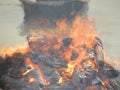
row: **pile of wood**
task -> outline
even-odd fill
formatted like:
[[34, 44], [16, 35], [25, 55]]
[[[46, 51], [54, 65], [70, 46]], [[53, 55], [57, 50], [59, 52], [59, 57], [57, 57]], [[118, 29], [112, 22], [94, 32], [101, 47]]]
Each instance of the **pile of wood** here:
[[[102, 48], [102, 43], [99, 38], [95, 38], [96, 43], [91, 47], [93, 48], [89, 48], [88, 49], [86, 45], [80, 45], [79, 48], [83, 48], [86, 53], [87, 58], [84, 59], [86, 60], [80, 60], [80, 62], [78, 62], [78, 66], [76, 64], [74, 68], [73, 67], [73, 72], [70, 76], [68, 72], [65, 70], [69, 68], [69, 62], [73, 61], [74, 62], [80, 58], [77, 57], [81, 57], [81, 54], [75, 50], [70, 48], [72, 44], [74, 38], [68, 37], [61, 37], [62, 41], [60, 42], [59, 43], [58, 38], [54, 37], [41, 36], [34, 40], [30, 39], [34, 37], [28, 33], [32, 30], [37, 31], [35, 30], [40, 30], [47, 27], [48, 29], [52, 28], [56, 28], [56, 20], [58, 20], [66, 18], [67, 22], [72, 23], [72, 20], [78, 15], [82, 17], [87, 17], [88, 4], [88, 0], [74, 0], [76, 1], [70, 0], [36, 0], [36, 2], [33, 2], [29, 0], [20, 0], [23, 6], [24, 12], [25, 13], [23, 25], [22, 30], [22, 34], [28, 34], [27, 38], [30, 51], [29, 51], [24, 54], [17, 52], [13, 53], [13, 55], [11, 56], [0, 57], [0, 90], [120, 90], [120, 76], [119, 74], [120, 72], [106, 62], [104, 60], [104, 56], [102, 51], [103, 47]], [[66, 52], [69, 52], [70, 56], [68, 61], [66, 58]], [[96, 68], [95, 67], [94, 69], [92, 65], [93, 63]], [[60, 81], [62, 77], [62, 80], [66, 79], [64, 80], [66, 81]], [[92, 63], [88, 63], [89, 60]], [[83, 67], [82, 68], [78, 67], [79, 66]]]
[[[114, 67], [110, 65], [103, 61], [102, 46], [100, 41], [97, 37], [98, 42], [90, 52], [87, 53], [91, 56], [88, 58], [92, 60], [93, 57], [97, 57], [97, 63], [98, 71], [94, 69], [91, 68], [91, 65], [87, 64], [85, 61], [80, 63], [83, 65], [84, 69], [84, 70], [79, 69], [81, 68], [76, 67], [75, 66], [74, 71], [71, 77], [68, 78], [70, 79], [66, 81], [61, 83], [58, 83], [61, 77], [65, 77], [64, 76], [60, 70], [63, 69], [68, 68], [68, 61], [67, 61], [62, 58], [56, 55], [60, 55], [58, 54], [54, 54], [56, 51], [52, 49], [51, 50], [50, 52], [54, 51], [52, 52], [54, 53], [50, 54], [46, 54], [38, 48], [35, 49], [35, 47], [40, 47], [36, 45], [39, 45], [40, 43], [43, 44], [43, 42], [40, 42], [41, 39], [38, 40], [39, 42], [39, 44], [36, 43], [36, 41], [29, 42], [29, 43], [31, 50], [25, 54], [18, 53], [14, 53], [12, 57], [6, 56], [5, 58], [1, 57], [0, 58], [0, 88], [3, 90], [94, 90], [119, 90], [120, 88], [119, 86], [120, 82], [120, 78], [119, 71], [114, 69]], [[71, 38], [66, 38], [61, 42], [63, 43], [61, 47], [65, 49], [66, 48], [71, 44], [72, 40]], [[26, 64], [26, 59], [28, 59], [29, 57], [30, 62], [33, 64], [38, 66], [37, 68], [33, 68], [28, 65], [30, 64]], [[77, 57], [77, 53], [74, 53], [72, 57], [74, 59], [78, 58]], [[45, 39], [46, 42], [52, 42], [48, 40], [48, 41]], [[59, 51], [64, 53], [64, 50], [62, 49], [63, 50]], [[41, 72], [42, 72], [42, 76], [38, 73]], [[30, 45], [33, 45], [34, 42], [34, 48]], [[29, 70], [29, 72], [27, 73], [25, 72]], [[33, 80], [30, 79], [32, 78]]]

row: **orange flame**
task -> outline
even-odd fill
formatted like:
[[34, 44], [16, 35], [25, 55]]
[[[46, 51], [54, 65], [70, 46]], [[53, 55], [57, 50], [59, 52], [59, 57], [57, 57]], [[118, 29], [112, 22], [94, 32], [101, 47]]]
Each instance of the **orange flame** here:
[[0, 50], [0, 54], [4, 57], [7, 56], [12, 57], [14, 55], [12, 54], [18, 53], [23, 54], [23, 55], [28, 52], [30, 51], [30, 50], [26, 44], [18, 46], [17, 46], [13, 48], [14, 47], [4, 47]]
[[104, 80], [102, 81], [102, 85], [105, 86], [108, 84], [109, 84], [109, 79]]
[[28, 57], [25, 61], [25, 62], [29, 67], [30, 65], [30, 69], [29, 69], [25, 72], [22, 74], [25, 75], [27, 74], [35, 68], [35, 67], [34, 63], [33, 65], [30, 59]]
[[36, 82], [36, 79], [31, 77], [28, 82], [31, 83]]
[[[76, 17], [75, 21], [74, 19], [72, 23], [73, 24], [68, 24], [66, 20], [61, 20], [57, 22], [56, 21], [57, 28], [50, 30], [52, 29], [46, 30], [39, 30], [39, 32], [33, 34], [32, 35], [29, 39], [28, 41], [30, 45], [30, 48], [39, 52], [41, 52], [44, 54], [60, 56], [58, 57], [63, 58], [68, 62], [67, 68], [63, 68], [58, 70], [59, 72], [63, 74], [64, 77], [61, 77], [58, 83], [61, 83], [65, 81], [69, 80], [69, 78], [73, 75], [74, 71], [75, 68], [77, 67], [82, 70], [84, 70], [82, 63], [85, 62], [90, 65], [91, 65], [91, 68], [96, 68], [96, 61], [95, 57], [93, 61], [89, 60], [88, 61], [89, 57], [88, 54], [87, 49], [92, 49], [96, 43], [97, 42], [96, 38], [98, 35], [95, 30], [93, 26], [94, 22], [93, 21], [81, 19], [80, 17]], [[40, 71], [40, 66], [37, 65], [32, 63], [31, 60], [30, 61], [28, 57], [25, 61], [27, 65], [28, 65], [32, 68], [23, 73], [23, 75], [24, 75], [28, 74], [30, 71], [36, 68], [39, 70], [38, 72], [41, 77], [46, 84], [50, 84], [49, 83], [44, 77], [42, 73], [42, 71]], [[23, 54], [27, 52], [29, 50], [22, 49], [24, 50], [17, 49], [19, 50], [11, 51], [10, 50], [8, 51], [6, 50], [4, 51], [6, 55], [12, 56], [14, 53], [12, 52], [20, 52]], [[62, 40], [67, 37], [72, 38], [72, 41], [70, 45], [66, 47], [65, 45], [64, 47]], [[73, 51], [78, 54], [75, 60], [71, 60], [72, 54]], [[33, 33], [32, 30], [30, 31]]]
[[[31, 68], [32, 69], [28, 69], [25, 73], [24, 71], [23, 75], [29, 74], [28, 73], [35, 69], [38, 69], [38, 73], [42, 79], [45, 84], [46, 85], [50, 84], [44, 77], [41, 70], [40, 71], [40, 66], [37, 65], [32, 63], [32, 62], [28, 57], [25, 61], [26, 65], [30, 66]], [[34, 81], [34, 79], [32, 77], [29, 81]], [[33, 80], [31, 80], [31, 79], [32, 79]]]
[[[60, 73], [64, 74], [64, 77], [71, 77], [74, 72], [75, 67], [80, 67], [78, 68], [83, 69], [82, 64], [80, 64], [88, 59], [89, 59], [87, 49], [92, 49], [96, 43], [97, 42], [96, 38], [98, 35], [95, 30], [93, 26], [94, 22], [95, 21], [86, 20], [79, 18], [81, 17], [76, 17], [75, 21], [74, 19], [72, 23], [73, 24], [68, 24], [66, 20], [64, 19], [57, 22], [56, 21], [57, 27], [56, 29], [43, 30], [39, 30], [36, 35], [35, 34], [29, 39], [34, 41], [30, 41], [30, 42], [32, 46], [33, 50], [36, 50], [41, 52], [45, 54], [51, 55], [53, 55], [55, 54], [56, 56], [59, 55], [59, 57], [66, 59], [68, 62], [68, 68], [65, 68], [60, 70], [59, 69]], [[72, 38], [72, 42], [68, 47], [64, 47], [62, 44], [62, 40], [67, 37]], [[96, 59], [95, 58], [93, 62], [89, 61], [85, 62], [91, 65], [91, 68], [97, 68], [95, 66], [96, 62], [95, 64]], [[75, 51], [78, 55], [78, 57], [74, 59], [76, 60], [71, 60], [72, 55], [72, 51]], [[59, 83], [63, 81], [67, 81], [63, 78], [60, 78]], [[53, 39], [57, 39], [57, 41], [55, 44]], [[41, 44], [40, 46], [34, 45], [37, 43], [38, 45]], [[63, 51], [61, 51], [61, 46], [63, 49]], [[48, 51], [52, 51], [52, 54], [51, 54], [51, 52]], [[36, 36], [39, 36], [39, 38], [37, 37]], [[34, 42], [35, 39], [35, 44]]]

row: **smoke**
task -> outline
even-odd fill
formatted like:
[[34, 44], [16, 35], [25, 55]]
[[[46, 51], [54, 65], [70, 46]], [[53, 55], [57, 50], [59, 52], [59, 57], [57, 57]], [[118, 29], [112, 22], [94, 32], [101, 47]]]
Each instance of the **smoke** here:
[[78, 15], [85, 18], [87, 17], [88, 3], [88, 1], [86, 0], [57, 0], [58, 1], [52, 0], [36, 0], [36, 2], [34, 2], [26, 0], [21, 0], [19, 1], [23, 4], [22, 5], [24, 12], [24, 20], [22, 25], [21, 26], [20, 35], [24, 35], [28, 34], [31, 30], [34, 31], [39, 30], [45, 28], [55, 28], [56, 26], [56, 21], [64, 19], [69, 23], [71, 23], [74, 18]]

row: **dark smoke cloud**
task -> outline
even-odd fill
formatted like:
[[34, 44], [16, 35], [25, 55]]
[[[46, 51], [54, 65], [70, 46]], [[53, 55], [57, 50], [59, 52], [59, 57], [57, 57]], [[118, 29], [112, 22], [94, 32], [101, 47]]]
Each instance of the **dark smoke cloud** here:
[[21, 25], [21, 30], [20, 34], [23, 35], [25, 35], [31, 31], [29, 30], [37, 30], [45, 27], [50, 28], [55, 28], [56, 26], [55, 20], [56, 21], [61, 19], [65, 19], [70, 23], [74, 19], [76, 15], [80, 15], [82, 17], [87, 17], [88, 4], [87, 0], [55, 0], [57, 1], [53, 0], [36, 0], [36, 2], [32, 2], [27, 0], [20, 0], [20, 1], [22, 4], [24, 12], [24, 19], [22, 27]]

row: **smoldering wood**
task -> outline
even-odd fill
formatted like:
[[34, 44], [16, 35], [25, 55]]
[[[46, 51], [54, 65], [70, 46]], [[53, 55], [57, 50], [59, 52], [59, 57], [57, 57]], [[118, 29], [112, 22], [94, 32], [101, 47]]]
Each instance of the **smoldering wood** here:
[[84, 89], [85, 90], [104, 90], [106, 89], [99, 85], [92, 85], [94, 86], [89, 86]]
[[96, 77], [95, 74], [96, 76], [96, 71], [95, 70], [87, 71], [83, 71], [77, 68], [74, 70], [74, 72], [72, 76], [71, 81], [75, 87], [78, 87], [82, 90], [86, 89], [85, 88], [85, 87], [92, 86], [92, 82], [95, 78]]
[[[72, 87], [70, 89], [65, 83], [61, 84], [57, 85], [55, 84], [57, 81], [48, 86], [46, 86], [43, 88], [50, 90], [63, 90], [64, 87], [64, 90], [77, 90], [76, 87], [78, 88], [78, 87], [83, 89], [86, 90], [91, 90], [86, 88], [90, 87], [91, 88], [92, 86], [97, 84], [101, 82], [99, 81], [105, 80], [103, 79], [109, 78], [111, 82], [110, 84], [105, 87], [104, 87], [100, 85], [99, 85], [98, 84], [99, 88], [100, 88], [100, 86], [102, 87], [101, 88], [107, 88], [109, 90], [119, 90], [119, 83], [120, 83], [119, 81], [120, 79], [118, 75], [117, 70], [116, 71], [113, 67], [106, 64], [105, 64], [103, 68], [101, 68], [99, 72], [96, 74], [97, 73], [93, 71], [95, 70], [91, 70], [91, 73], [90, 71], [86, 71], [80, 72], [79, 70], [77, 71], [76, 69], [69, 83], [71, 83], [70, 86], [72, 83]], [[20, 80], [19, 82], [19, 78], [17, 79], [9, 77], [8, 76], [6, 81], [6, 79], [2, 77], [4, 79], [1, 79], [1, 81], [7, 83], [12, 87], [12, 85], [15, 85], [14, 89], [15, 88], [19, 88], [17, 87], [25, 88], [25, 90], [34, 90], [32, 87], [36, 88], [35, 90], [40, 90], [38, 89], [37, 88], [39, 87], [40, 89], [40, 85], [39, 85], [37, 81], [36, 84], [32, 86], [31, 84], [27, 82], [27, 83], [26, 85], [26, 81], [21, 82]], [[54, 77], [55, 74], [56, 76], [56, 69], [51, 67], [52, 66], [46, 66], [47, 68], [46, 70], [44, 65], [43, 70], [43, 71], [46, 77], [48, 76], [50, 77]], [[34, 77], [35, 77], [41, 83], [41, 80], [38, 79], [38, 75], [36, 69], [34, 72], [34, 70], [31, 72], [27, 74]], [[48, 73], [49, 71], [53, 73], [52, 74]], [[100, 79], [94, 80], [97, 78], [93, 78], [96, 77]], [[50, 79], [51, 81], [53, 80], [54, 82], [54, 79]], [[51, 69], [47, 70], [48, 68], [52, 68]], [[117, 77], [118, 76], [117, 80], [115, 77]], [[117, 89], [112, 89], [112, 88], [116, 88]], [[97, 90], [103, 90], [101, 89], [100, 89]], [[59, 78], [59, 73], [58, 76]], [[36, 85], [37, 83], [37, 87]], [[38, 55], [39, 57], [39, 54]], [[47, 75], [48, 74], [50, 75]], [[86, 79], [87, 78], [89, 79]], [[65, 87], [64, 85], [65, 84]]]
[[70, 82], [64, 82], [60, 84], [55, 84], [49, 85], [42, 89], [45, 90], [77, 90], [77, 88]]
[[97, 75], [101, 80], [108, 79], [106, 78], [110, 79], [115, 78], [119, 76], [119, 72], [112, 66], [105, 64], [104, 67], [101, 67], [98, 72]]
[[81, 61], [81, 65], [84, 69], [84, 70], [88, 71], [86, 70], [91, 70], [92, 69], [92, 65], [87, 63], [86, 61], [90, 59], [88, 59], [84, 60], [82, 63]]
[[90, 59], [94, 60], [95, 54], [94, 48], [90, 49], [87, 49], [88, 54], [89, 58]]
[[25, 81], [28, 82], [29, 82], [30, 77], [31, 78], [35, 78], [33, 79], [37, 80], [32, 83], [36, 83], [40, 86], [39, 87], [43, 88], [45, 85], [44, 81], [43, 80], [41, 75], [40, 77], [39, 70], [38, 69], [34, 69], [32, 70], [28, 73], [26, 75], [25, 74], [23, 78], [25, 78]]
[[[28, 34], [28, 38], [27, 36], [29, 48], [33, 51], [41, 53], [46, 54], [53, 56], [59, 56], [59, 54], [60, 50], [53, 47], [59, 45], [59, 43], [56, 37], [49, 38], [45, 36], [41, 37], [43, 38], [39, 37], [38, 36], [37, 40], [33, 41], [35, 40], [30, 40], [32, 36]], [[47, 46], [47, 50], [46, 48]]]
[[41, 64], [42, 62], [42, 64], [50, 66], [56, 68], [66, 68], [67, 66], [67, 61], [58, 57], [51, 56], [45, 55], [35, 52], [32, 53], [33, 57], [34, 57], [34, 55], [37, 57], [33, 58], [32, 57], [32, 61], [35, 63], [37, 63]]
[[10, 89], [15, 89], [20, 90], [24, 88], [27, 88], [24, 90], [39, 90], [39, 86], [36, 84], [31, 84], [27, 82], [24, 81], [24, 82], [17, 79], [11, 78], [7, 76], [2, 76], [0, 79], [1, 83], [5, 83], [4, 84], [9, 86], [6, 86]]
[[44, 78], [52, 84], [54, 84], [58, 82], [61, 76], [58, 72], [56, 68], [52, 68], [49, 66], [41, 65], [40, 68], [44, 76]]
[[[0, 60], [0, 76], [5, 74], [9, 72], [9, 75], [15, 77], [13, 78], [17, 78], [21, 77], [21, 73], [24, 72], [25, 65], [24, 60], [24, 55], [18, 54], [17, 53], [12, 56], [13, 57], [6, 56], [6, 58], [2, 58], [2, 60]], [[12, 73], [13, 72], [15, 73]]]
[[92, 69], [87, 71], [87, 70], [82, 71], [78, 69], [75, 69], [71, 79], [71, 83], [72, 82], [74, 86], [78, 87], [82, 90], [83, 90], [87, 87], [94, 85], [99, 85], [100, 87], [99, 88], [107, 88], [107, 90], [113, 90], [115, 89], [111, 89], [114, 87], [110, 85], [106, 85], [106, 87], [105, 87], [102, 85], [102, 81], [106, 80], [107, 79], [111, 79], [109, 80], [113, 79], [113, 80], [119, 76], [119, 72], [112, 67], [107, 65], [103, 68], [105, 69], [101, 69], [101, 71], [97, 72], [96, 70]]
[[[14, 54], [14, 56], [12, 57], [7, 57], [5, 61], [4, 59], [5, 63], [1, 61], [1, 65], [8, 65], [10, 66], [6, 68], [6, 72], [2, 73], [1, 74], [0, 76], [6, 74], [4, 73], [9, 73], [7, 77], [8, 81], [4, 78], [3, 77], [1, 78], [0, 79], [3, 83], [7, 83], [10, 87], [8, 88], [18, 88], [18, 90], [20, 89], [29, 90], [46, 90], [44, 89], [51, 90], [76, 90], [80, 89], [85, 90], [90, 90], [90, 88], [95, 88], [99, 90], [104, 90], [104, 88], [108, 89], [109, 90], [119, 90], [119, 82], [120, 78], [115, 78], [120, 76], [118, 71], [114, 69], [114, 67], [107, 64], [104, 61], [97, 58], [98, 62], [96, 63], [99, 65], [99, 69], [98, 72], [95, 72], [95, 70], [90, 68], [92, 66], [84, 66], [91, 69], [86, 69], [83, 71], [76, 69], [75, 68], [74, 73], [70, 79], [70, 81], [59, 84], [57, 84], [57, 83], [61, 76], [57, 70], [59, 68], [67, 68], [68, 61], [67, 63], [65, 60], [58, 57], [53, 56], [49, 55], [45, 55], [45, 54], [34, 51], [31, 52], [27, 53], [26, 55]], [[15, 75], [17, 75], [19, 76], [19, 72], [18, 74], [16, 74], [18, 69], [19, 71], [20, 69], [21, 73], [27, 69], [24, 61], [28, 56], [32, 61], [33, 63], [41, 66], [40, 70], [41, 69], [45, 77], [51, 84], [47, 86], [45, 86], [43, 81], [42, 81], [40, 76], [38, 75], [37, 71], [40, 71], [35, 69], [26, 75], [27, 76], [22, 77], [24, 80], [25, 81], [20, 81], [21, 77], [16, 77]], [[108, 85], [104, 86], [101, 84], [101, 82], [106, 79], [110, 79], [110, 83]], [[34, 84], [32, 83], [28, 83], [29, 78], [26, 77], [33, 77], [37, 80]], [[99, 52], [103, 52], [101, 46], [97, 47], [97, 48], [95, 55], [95, 56], [99, 54]], [[101, 53], [100, 58], [103, 58], [102, 54]], [[21, 66], [24, 69], [22, 70], [21, 71]], [[0, 69], [1, 70], [3, 70], [3, 68]], [[94, 86], [95, 84], [95, 87], [91, 87]], [[99, 48], [101, 48], [101, 49], [97, 49]], [[10, 63], [11, 65], [8, 64]], [[16, 73], [11, 73], [14, 72]], [[15, 85], [14, 87], [12, 86]], [[1, 59], [3, 59], [2, 57]], [[66, 40], [65, 41], [66, 43]], [[72, 87], [69, 87], [70, 86]], [[116, 89], [113, 89], [114, 88]]]
[[6, 61], [11, 61], [11, 66], [7, 71], [8, 75], [13, 78], [17, 78], [15, 79], [19, 78], [22, 78], [22, 73], [26, 70], [26, 66], [24, 61], [25, 59], [24, 55], [20, 54], [21, 53], [17, 53], [12, 56], [14, 57], [10, 57], [6, 58]]

